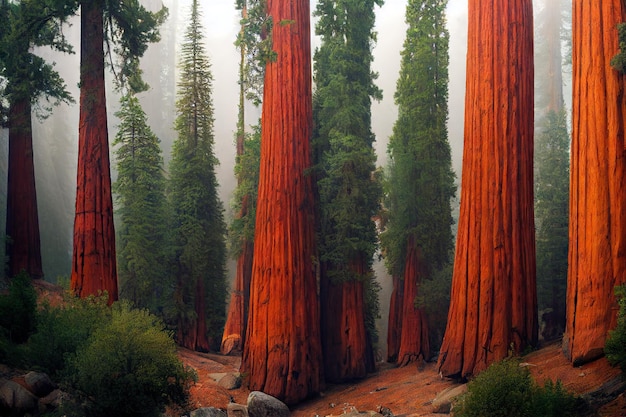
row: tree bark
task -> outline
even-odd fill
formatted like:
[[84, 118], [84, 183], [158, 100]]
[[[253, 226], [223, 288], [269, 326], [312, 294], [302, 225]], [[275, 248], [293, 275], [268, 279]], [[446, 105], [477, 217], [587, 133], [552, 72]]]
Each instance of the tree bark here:
[[576, 365], [601, 357], [608, 331], [615, 327], [618, 308], [614, 294], [614, 286], [626, 283], [626, 143], [625, 138], [626, 102], [626, 76], [618, 74], [610, 65], [610, 59], [619, 51], [616, 23], [626, 21], [626, 7], [621, 0], [594, 1], [590, 0], [575, 0], [573, 4], [573, 104], [569, 236], [569, 259], [566, 326], [563, 347], [566, 356]]
[[412, 362], [427, 361], [430, 357], [429, 335], [427, 318], [425, 313], [422, 309], [415, 307], [415, 301], [418, 295], [418, 285], [423, 276], [423, 262], [420, 249], [416, 245], [414, 237], [410, 237], [408, 241], [405, 261], [404, 282], [404, 295], [402, 313], [402, 324], [400, 342], [397, 362], [399, 366], [405, 366]]
[[31, 278], [36, 279], [43, 277], [40, 242], [40, 235], [35, 180], [31, 110], [30, 98], [26, 97], [11, 103], [9, 109], [9, 147], [8, 168], [6, 234], [8, 238], [7, 247], [7, 253], [10, 277], [17, 275], [21, 270], [25, 270]]
[[83, 297], [104, 291], [108, 292], [109, 304], [118, 299], [118, 293], [112, 201], [105, 90], [104, 71], [103, 26], [103, 0], [98, 0], [81, 1], [81, 48], [79, 142], [75, 219], [74, 226], [74, 244], [72, 262], [71, 289], [76, 295]]
[[395, 275], [392, 277], [393, 283], [393, 289], [391, 294], [388, 323], [387, 346], [387, 362], [394, 363], [397, 361], [398, 357], [402, 327], [402, 318], [404, 291], [404, 280]]
[[476, 374], [493, 362], [505, 358], [510, 349], [517, 354], [537, 342], [536, 285], [533, 204], [533, 45], [532, 0], [469, 0], [469, 13], [464, 147], [461, 204], [448, 323], [439, 357], [438, 368], [443, 375], [465, 378]]
[[253, 267], [250, 297], [250, 309], [242, 369], [248, 376], [249, 389], [263, 391], [291, 405], [319, 392], [322, 367], [318, 301], [315, 268], [315, 242], [314, 193], [311, 178], [306, 171], [311, 165], [310, 141], [312, 132], [311, 60], [310, 41], [310, 13], [308, 0], [267, 0], [268, 13], [273, 17], [272, 38], [276, 59], [266, 65], [262, 120], [262, 139]]

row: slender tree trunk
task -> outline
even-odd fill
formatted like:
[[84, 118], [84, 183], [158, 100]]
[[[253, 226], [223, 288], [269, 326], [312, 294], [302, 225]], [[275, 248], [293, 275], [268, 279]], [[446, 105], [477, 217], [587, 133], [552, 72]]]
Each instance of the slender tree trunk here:
[[81, 1], [81, 47], [79, 141], [75, 220], [74, 225], [74, 242], [71, 279], [71, 288], [78, 296], [83, 297], [103, 291], [108, 291], [109, 304], [118, 299], [118, 294], [112, 201], [107, 122], [104, 71], [103, 28], [103, 0]]
[[613, 292], [615, 286], [626, 282], [626, 149], [625, 132], [626, 110], [626, 76], [618, 74], [610, 65], [610, 60], [618, 51], [617, 23], [626, 21], [626, 7], [621, 0], [606, 0], [601, 2], [590, 0], [573, 0], [573, 105], [569, 237], [569, 259], [566, 328], [563, 346], [566, 356], [575, 364], [587, 362], [602, 355], [607, 332], [616, 326], [617, 303]]
[[549, 96], [547, 111], [560, 112], [564, 104], [563, 93], [562, 63], [561, 44], [561, 0], [548, 0], [545, 5], [545, 10], [546, 16], [544, 21], [543, 36], [545, 36], [548, 43], [548, 87], [547, 91]]
[[491, 363], [506, 357], [511, 348], [517, 354], [537, 341], [536, 285], [533, 206], [533, 44], [532, 0], [469, 0], [469, 12], [465, 130], [461, 204], [448, 323], [440, 354], [438, 366], [442, 375], [466, 377], [477, 374]]
[[407, 252], [405, 260], [404, 283], [404, 296], [402, 314], [402, 324], [400, 342], [397, 362], [399, 366], [405, 366], [412, 362], [427, 361], [430, 357], [429, 335], [427, 318], [425, 313], [422, 309], [415, 307], [415, 301], [418, 295], [418, 285], [422, 278], [423, 274], [423, 261], [420, 249], [416, 245], [414, 237], [410, 237], [407, 246]]
[[273, 17], [272, 37], [276, 60], [267, 64], [266, 69], [262, 118], [262, 140], [253, 268], [250, 296], [250, 312], [242, 368], [248, 375], [249, 389], [262, 391], [292, 404], [319, 392], [322, 367], [318, 301], [315, 268], [315, 243], [314, 192], [311, 178], [306, 171], [311, 165], [310, 141], [312, 132], [311, 55], [310, 46], [310, 9], [308, 0], [267, 0], [268, 13]]
[[32, 127], [30, 98], [26, 97], [10, 104], [9, 113], [9, 145], [6, 232], [8, 239], [6, 251], [9, 265], [9, 276], [13, 277], [23, 269], [34, 279], [43, 277], [40, 242], [40, 236], [34, 168]]
[[398, 357], [402, 327], [402, 317], [404, 293], [404, 280], [398, 276], [394, 275], [393, 278], [393, 288], [390, 301], [387, 341], [387, 362], [394, 363], [397, 361]]

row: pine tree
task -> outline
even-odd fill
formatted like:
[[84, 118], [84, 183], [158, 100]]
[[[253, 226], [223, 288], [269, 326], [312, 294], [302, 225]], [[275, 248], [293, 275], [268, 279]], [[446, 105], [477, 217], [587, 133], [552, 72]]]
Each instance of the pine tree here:
[[178, 137], [174, 144], [170, 169], [169, 195], [173, 213], [173, 227], [175, 254], [174, 260], [176, 281], [174, 297], [177, 311], [177, 342], [190, 349], [205, 351], [216, 348], [220, 342], [224, 323], [226, 291], [225, 262], [226, 253], [225, 242], [226, 228], [222, 204], [218, 196], [215, 168], [218, 162], [214, 154], [214, 112], [212, 100], [212, 77], [209, 60], [203, 44], [203, 30], [198, 2], [194, 0], [180, 53], [180, 78], [178, 89], [176, 129]]
[[[78, 3], [69, 1], [61, 3], [47, 0], [13, 2], [3, 1], [0, 5], [0, 75], [3, 79], [1, 95], [8, 107], [0, 109], [2, 121], [9, 129], [9, 146], [6, 231], [8, 238], [6, 253], [9, 262], [8, 271], [10, 277], [16, 276], [23, 268], [32, 278], [43, 278], [43, 271], [41, 258], [40, 235], [33, 155], [32, 108], [44, 117], [51, 111], [51, 107], [44, 105], [72, 101], [63, 81], [53, 67], [31, 51], [33, 47], [46, 45], [60, 51], [70, 52], [71, 48], [64, 39], [60, 26], [76, 9]], [[40, 97], [48, 101], [39, 101]]]
[[138, 60], [146, 50], [148, 42], [159, 41], [158, 27], [166, 17], [166, 8], [154, 14], [148, 11], [135, 0], [120, 2], [104, 0], [81, 0], [81, 43], [79, 139], [73, 257], [70, 287], [74, 293], [81, 297], [107, 290], [110, 304], [118, 298], [117, 278], [109, 154], [104, 71], [105, 52], [104, 45], [105, 41], [120, 58], [121, 64], [116, 73], [120, 85], [129, 85], [133, 91], [140, 91], [148, 87], [141, 81], [141, 72], [138, 67]]
[[428, 322], [424, 309], [416, 307], [415, 297], [429, 298], [428, 294], [418, 292], [425, 281], [434, 279], [437, 272], [450, 262], [450, 254], [453, 247], [451, 203], [455, 191], [454, 176], [451, 166], [451, 152], [447, 137], [448, 97], [448, 33], [445, 27], [445, 11], [447, 0], [410, 0], [406, 9], [407, 31], [403, 49], [401, 70], [396, 89], [395, 100], [398, 107], [398, 116], [388, 148], [390, 163], [387, 184], [387, 199], [388, 219], [387, 228], [381, 238], [385, 249], [387, 265], [391, 274], [402, 279], [393, 281], [403, 289], [394, 289], [405, 297], [402, 301], [394, 300], [402, 305], [400, 327], [394, 336], [400, 339], [388, 343], [397, 345], [398, 364], [404, 365], [416, 360], [429, 358]]
[[121, 109], [115, 114], [120, 120], [119, 130], [113, 143], [116, 148], [118, 178], [113, 187], [117, 202], [120, 225], [117, 229], [117, 248], [120, 297], [131, 300], [138, 308], [146, 308], [155, 313], [163, 307], [163, 300], [167, 299], [166, 270], [165, 266], [166, 222], [165, 179], [163, 169], [163, 162], [159, 140], [147, 124], [146, 116], [136, 96], [129, 92], [121, 98]]
[[382, 0], [321, 0], [317, 6], [316, 14], [320, 19], [315, 29], [322, 39], [322, 45], [315, 55], [315, 75], [316, 89], [314, 118], [317, 134], [314, 140], [318, 180], [320, 221], [319, 235], [321, 274], [321, 313], [325, 376], [328, 381], [337, 382], [365, 376], [368, 370], [365, 364], [373, 362], [371, 344], [365, 328], [365, 281], [371, 281], [373, 256], [377, 246], [377, 236], [375, 224], [372, 219], [379, 212], [379, 203], [382, 193], [380, 185], [374, 176], [376, 156], [373, 148], [374, 136], [371, 130], [371, 99], [381, 99], [381, 92], [374, 84], [375, 75], [370, 69], [373, 58], [371, 52], [375, 36], [373, 30], [375, 20], [374, 5], [382, 6]]

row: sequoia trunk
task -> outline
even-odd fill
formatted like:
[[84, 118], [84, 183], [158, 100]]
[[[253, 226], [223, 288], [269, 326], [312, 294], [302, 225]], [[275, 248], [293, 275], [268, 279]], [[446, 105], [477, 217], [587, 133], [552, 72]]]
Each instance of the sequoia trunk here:
[[110, 304], [118, 298], [115, 248], [107, 122], [104, 73], [103, 28], [103, 1], [99, 0], [81, 1], [81, 49], [79, 138], [74, 239], [71, 280], [71, 289], [76, 295], [83, 297], [107, 290]]
[[537, 341], [536, 285], [533, 206], [533, 46], [532, 0], [469, 0], [469, 12], [464, 147], [461, 204], [448, 322], [437, 367], [444, 376], [466, 377], [477, 374], [491, 363], [506, 357], [511, 348], [517, 354]]
[[418, 295], [418, 285], [423, 276], [423, 263], [420, 248], [416, 246], [415, 240], [412, 236], [408, 241], [405, 261], [404, 282], [404, 296], [402, 312], [402, 323], [400, 343], [397, 363], [400, 366], [405, 366], [413, 362], [428, 360], [430, 356], [429, 351], [428, 322], [424, 311], [415, 306], [415, 301]]
[[22, 98], [10, 104], [9, 113], [9, 146], [6, 227], [6, 234], [8, 238], [7, 251], [10, 278], [16, 275], [24, 269], [32, 279], [43, 278], [40, 242], [40, 237], [34, 169], [32, 128], [30, 98]]
[[575, 0], [573, 10], [573, 113], [572, 128], [568, 275], [566, 329], [563, 346], [566, 356], [576, 364], [587, 362], [602, 355], [607, 332], [616, 325], [617, 305], [613, 291], [615, 286], [626, 282], [626, 145], [625, 140], [626, 96], [624, 92], [626, 77], [610, 67], [610, 58], [618, 52], [617, 23], [626, 21], [626, 7], [622, 0], [608, 0], [600, 2], [591, 0]]
[[404, 290], [404, 280], [394, 274], [393, 279], [393, 289], [391, 294], [388, 323], [387, 346], [387, 362], [394, 363], [397, 361], [398, 357], [402, 327], [402, 319]]
[[312, 132], [311, 54], [310, 47], [310, 9], [308, 0], [267, 0], [268, 14], [273, 17], [272, 38], [276, 59], [268, 63], [266, 68], [262, 120], [261, 158], [255, 233], [255, 244], [250, 296], [250, 309], [242, 367], [242, 371], [248, 374], [249, 389], [259, 390], [292, 404], [320, 392], [321, 346], [319, 328], [319, 312], [315, 268], [315, 229], [313, 184], [307, 170], [311, 165], [310, 141]]

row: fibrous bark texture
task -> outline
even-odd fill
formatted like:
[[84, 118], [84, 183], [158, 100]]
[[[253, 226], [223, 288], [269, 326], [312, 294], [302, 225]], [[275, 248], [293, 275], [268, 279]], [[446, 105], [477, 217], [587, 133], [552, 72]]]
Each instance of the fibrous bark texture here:
[[268, 63], [266, 69], [263, 105], [261, 159], [255, 233], [255, 244], [250, 296], [250, 309], [242, 368], [248, 375], [249, 389], [260, 390], [291, 405], [320, 391], [321, 349], [315, 267], [315, 229], [313, 184], [306, 171], [311, 165], [310, 145], [312, 117], [310, 29], [310, 10], [308, 0], [268, 0], [267, 7], [274, 23], [272, 29], [273, 50], [277, 53], [275, 61]]
[[576, 364], [589, 361], [602, 355], [607, 332], [616, 325], [617, 305], [613, 291], [615, 286], [626, 282], [626, 145], [624, 128], [626, 117], [626, 77], [617, 73], [609, 64], [611, 58], [618, 50], [617, 23], [626, 21], [626, 7], [621, 0], [594, 1], [590, 0], [574, 0], [573, 5], [573, 114], [572, 127], [568, 277], [566, 331], [563, 344], [565, 355]]
[[118, 294], [112, 201], [107, 122], [104, 71], [103, 28], [103, 5], [101, 0], [81, 1], [81, 44], [79, 141], [74, 240], [71, 280], [71, 289], [77, 295], [82, 297], [107, 291], [110, 303], [118, 299]]
[[420, 249], [415, 245], [415, 239], [411, 236], [407, 245], [407, 251], [405, 259], [404, 286], [404, 296], [402, 312], [402, 322], [400, 343], [397, 362], [399, 366], [405, 366], [412, 362], [428, 360], [430, 356], [429, 351], [429, 338], [427, 318], [424, 311], [415, 305], [415, 301], [418, 295], [418, 284], [421, 280], [423, 276], [423, 262]]
[[23, 98], [11, 104], [9, 110], [9, 147], [6, 224], [7, 244], [7, 252], [10, 278], [16, 275], [24, 269], [32, 279], [42, 278], [43, 274], [41, 257], [39, 224], [35, 183], [31, 118], [31, 109], [29, 98]]
[[403, 297], [404, 297], [404, 280], [395, 274], [392, 279], [393, 281], [393, 289], [391, 294], [389, 312], [387, 342], [387, 362], [393, 363], [397, 362], [399, 350], [402, 325]]
[[466, 377], [477, 374], [491, 363], [507, 356], [509, 350], [520, 352], [537, 341], [537, 327], [533, 203], [533, 32], [531, 0], [469, 0], [469, 13], [464, 147], [461, 204], [448, 323], [437, 367], [444, 376]]

